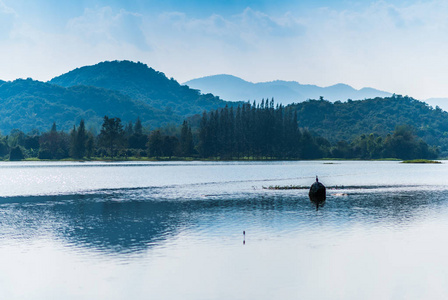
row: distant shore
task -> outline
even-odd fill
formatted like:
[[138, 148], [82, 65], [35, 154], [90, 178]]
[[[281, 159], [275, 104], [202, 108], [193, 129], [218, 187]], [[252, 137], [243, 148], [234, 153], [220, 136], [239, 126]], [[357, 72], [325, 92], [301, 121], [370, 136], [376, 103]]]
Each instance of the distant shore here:
[[432, 160], [423, 159], [405, 160], [395, 158], [375, 159], [370, 160], [354, 159], [330, 158], [315, 159], [311, 160], [297, 159], [285, 159], [263, 158], [250, 158], [228, 159], [212, 158], [184, 157], [174, 157], [170, 158], [166, 157], [153, 158], [143, 157], [126, 157], [128, 158], [118, 157], [114, 158], [108, 157], [92, 157], [94, 158], [76, 159], [71, 158], [59, 159], [50, 159], [28, 158], [21, 160], [0, 160], [4, 162], [14, 161], [15, 162], [19, 161], [24, 162], [121, 162], [132, 161], [139, 162], [137, 161], [148, 162], [181, 161], [187, 162], [190, 161], [219, 162], [223, 162], [227, 161], [232, 162], [236, 162], [240, 161], [243, 162], [258, 161], [262, 162], [277, 161], [321, 161], [325, 164], [331, 164], [331, 161], [341, 162], [346, 161], [395, 161], [403, 163], [428, 163], [437, 164], [442, 162], [439, 160], [444, 160], [446, 159]]

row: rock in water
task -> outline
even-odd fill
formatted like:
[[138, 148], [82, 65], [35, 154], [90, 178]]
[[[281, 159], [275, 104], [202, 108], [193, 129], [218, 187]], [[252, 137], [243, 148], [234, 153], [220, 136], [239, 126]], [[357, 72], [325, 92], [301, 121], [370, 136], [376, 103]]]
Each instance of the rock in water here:
[[311, 185], [309, 193], [309, 197], [312, 202], [316, 204], [316, 209], [318, 209], [318, 206], [323, 204], [325, 202], [326, 198], [326, 189], [324, 185], [318, 181], [318, 177], [316, 175], [316, 182], [315, 182]]

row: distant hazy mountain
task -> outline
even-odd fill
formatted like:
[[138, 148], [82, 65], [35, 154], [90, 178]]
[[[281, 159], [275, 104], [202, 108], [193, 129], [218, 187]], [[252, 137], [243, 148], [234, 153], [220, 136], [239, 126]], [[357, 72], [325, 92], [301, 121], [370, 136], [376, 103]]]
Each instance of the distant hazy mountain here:
[[348, 99], [356, 100], [379, 97], [387, 97], [393, 94], [371, 88], [365, 88], [357, 90], [346, 84], [338, 84], [327, 87], [321, 87], [314, 85], [305, 85], [292, 81], [277, 81], [257, 83], [252, 83], [231, 75], [215, 75], [191, 80], [184, 83], [192, 88], [200, 90], [204, 93], [211, 93], [229, 101], [250, 101], [255, 100], [259, 101], [263, 98], [274, 98], [278, 103], [289, 104], [295, 102], [301, 102], [310, 99], [318, 99], [321, 95], [325, 99], [333, 102], [338, 100], [345, 101]]
[[141, 100], [158, 109], [162, 109], [182, 117], [200, 113], [206, 110], [214, 109], [225, 106], [226, 102], [211, 94], [203, 95], [198, 91], [185, 86], [180, 85], [176, 80], [167, 78], [164, 73], [156, 71], [142, 63], [137, 63], [129, 61], [107, 61], [95, 65], [78, 68], [60, 76], [53, 78], [50, 83], [66, 87], [81, 85], [99, 87], [120, 92], [136, 100]]

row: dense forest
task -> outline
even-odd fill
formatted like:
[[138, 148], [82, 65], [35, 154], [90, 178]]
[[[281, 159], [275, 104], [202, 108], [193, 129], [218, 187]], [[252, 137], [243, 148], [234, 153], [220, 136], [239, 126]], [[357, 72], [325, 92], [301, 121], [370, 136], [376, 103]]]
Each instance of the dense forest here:
[[152, 130], [142, 125], [142, 121], [138, 118], [133, 122], [123, 123], [120, 118], [104, 116], [101, 128], [98, 134], [87, 129], [83, 119], [68, 132], [59, 130], [54, 122], [49, 131], [41, 133], [36, 129], [26, 134], [19, 130], [12, 130], [9, 135], [0, 137], [0, 156], [4, 159], [17, 160], [38, 158], [39, 159], [129, 159], [133, 158], [178, 159], [315, 159], [322, 158], [369, 159], [392, 158], [408, 159], [419, 158], [437, 158], [439, 149], [429, 145], [420, 138], [415, 136], [413, 128], [407, 125], [397, 126], [394, 131], [383, 135], [376, 133], [362, 134], [349, 142], [343, 140], [331, 143], [328, 139], [315, 135], [307, 129], [298, 127], [298, 111], [291, 106], [274, 105], [274, 100], [264, 101], [258, 104], [245, 103], [234, 108], [228, 106], [203, 113], [198, 127], [193, 129], [185, 119], [180, 127], [167, 126]]
[[431, 147], [420, 138], [416, 137], [413, 128], [408, 125], [397, 126], [394, 131], [381, 135], [377, 133], [362, 134], [349, 142], [342, 140], [332, 143], [326, 138], [316, 135], [305, 128], [298, 128], [298, 110], [291, 106], [274, 105], [274, 100], [263, 101], [259, 105], [247, 103], [234, 109], [227, 107], [203, 114], [199, 127], [197, 149], [200, 157], [218, 157], [224, 159], [232, 159], [244, 157], [249, 157], [261, 159], [313, 159], [326, 157], [331, 158], [351, 158], [366, 159], [397, 158], [405, 159], [418, 158], [434, 158], [438, 156], [440, 150], [436, 147]]
[[437, 107], [433, 108], [424, 102], [419, 101], [407, 96], [394, 95], [391, 97], [342, 102], [338, 101], [334, 103], [321, 99], [307, 101], [290, 106], [298, 111], [298, 126], [307, 128], [315, 134], [323, 137], [334, 143], [340, 140], [351, 141], [364, 134], [375, 133], [383, 137], [392, 132], [397, 126], [405, 124], [410, 125], [413, 129], [415, 134], [429, 144], [439, 146], [442, 156], [448, 156], [448, 113]]
[[134, 120], [139, 116], [145, 119], [146, 125], [159, 126], [173, 122], [181, 123], [183, 118], [169, 114], [164, 111], [152, 107], [143, 101], [135, 100], [118, 92], [90, 86], [77, 86], [68, 88], [29, 79], [25, 80], [21, 79], [11, 82], [7, 82], [0, 85], [0, 128], [3, 133], [8, 133], [11, 129], [19, 128], [27, 132], [34, 129], [45, 130], [48, 126], [48, 122], [56, 122], [59, 128], [69, 132], [74, 122], [78, 123], [82, 118], [88, 122], [87, 127], [93, 127], [98, 129], [102, 122], [104, 115], [119, 115], [125, 120]]

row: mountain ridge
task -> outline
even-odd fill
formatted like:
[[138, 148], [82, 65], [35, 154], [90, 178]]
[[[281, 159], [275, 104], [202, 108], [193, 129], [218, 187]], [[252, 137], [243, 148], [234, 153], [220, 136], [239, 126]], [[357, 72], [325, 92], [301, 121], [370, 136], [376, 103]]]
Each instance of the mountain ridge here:
[[25, 131], [34, 129], [47, 130], [53, 122], [57, 123], [59, 129], [69, 130], [83, 118], [90, 127], [99, 128], [105, 115], [121, 118], [123, 122], [135, 121], [139, 117], [145, 126], [150, 126], [154, 128], [170, 124], [180, 124], [186, 117], [228, 105], [237, 105], [237, 103], [228, 103], [211, 94], [202, 94], [198, 91], [179, 84], [174, 78], [169, 79], [161, 72], [156, 71], [144, 64], [127, 61], [106, 61], [90, 66], [80, 67], [45, 82], [30, 79], [17, 79], [13, 81], [0, 81], [0, 130], [6, 133], [15, 128]]
[[184, 84], [201, 91], [205, 93], [212, 93], [220, 96], [222, 99], [230, 101], [250, 101], [255, 100], [259, 101], [263, 98], [274, 98], [277, 102], [285, 105], [305, 101], [309, 99], [319, 99], [321, 96], [332, 102], [339, 101], [345, 101], [349, 99], [355, 100], [359, 100], [378, 97], [390, 97], [392, 93], [382, 91], [369, 87], [365, 87], [359, 90], [355, 89], [349, 85], [342, 83], [335, 84], [327, 87], [320, 87], [316, 85], [308, 84], [301, 84], [295, 81], [288, 81], [278, 80], [254, 83], [232, 75], [224, 74], [206, 76], [190, 80], [184, 83]]
[[49, 83], [59, 85], [65, 87], [70, 87], [78, 85], [85, 85], [99, 87], [110, 90], [117, 91], [134, 99], [143, 101], [150, 105], [163, 110], [171, 111], [180, 116], [185, 117], [189, 115], [201, 113], [205, 110], [213, 109], [221, 106], [225, 106], [227, 103], [216, 96], [209, 93], [203, 94], [196, 90], [184, 85], [179, 84], [176, 80], [167, 78], [164, 73], [157, 71], [143, 63], [124, 60], [125, 61], [105, 61], [94, 65], [77, 68], [50, 80]]
[[446, 111], [448, 111], [448, 98], [429, 98], [424, 101], [433, 107], [436, 108], [438, 107]]

